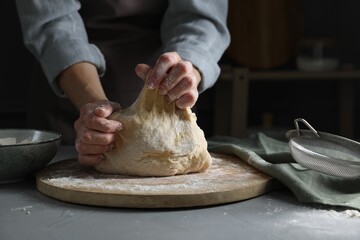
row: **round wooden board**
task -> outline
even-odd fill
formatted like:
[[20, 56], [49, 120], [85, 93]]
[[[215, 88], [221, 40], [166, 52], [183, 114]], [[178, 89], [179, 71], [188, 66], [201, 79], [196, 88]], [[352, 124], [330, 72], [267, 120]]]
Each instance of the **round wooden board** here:
[[261, 195], [273, 189], [273, 178], [248, 165], [236, 157], [222, 154], [216, 154], [212, 153], [213, 163], [210, 169], [202, 173], [196, 173], [166, 177], [140, 177], [106, 174], [100, 173], [91, 168], [80, 165], [76, 159], [69, 159], [49, 165], [38, 173], [36, 180], [38, 190], [46, 195], [63, 201], [81, 204], [112, 207], [147, 208], [165, 208], [188, 207], [203, 206], [227, 203], [248, 199]]

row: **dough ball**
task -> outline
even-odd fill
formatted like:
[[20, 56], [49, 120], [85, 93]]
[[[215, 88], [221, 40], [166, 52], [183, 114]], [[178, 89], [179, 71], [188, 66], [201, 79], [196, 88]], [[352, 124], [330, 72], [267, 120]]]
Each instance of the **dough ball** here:
[[195, 114], [191, 112], [190, 108], [182, 109], [176, 108], [175, 103], [164, 100], [164, 96], [158, 94], [157, 89], [149, 89], [144, 87], [139, 96], [132, 106], [126, 109], [113, 113], [109, 118], [120, 121], [125, 128], [117, 133], [117, 140], [114, 149], [110, 152], [106, 153], [106, 159], [100, 162], [95, 168], [99, 171], [106, 173], [143, 176], [170, 176], [178, 174], [184, 174], [192, 172], [202, 172], [211, 166], [211, 157], [207, 149], [207, 143], [203, 132], [197, 124]]

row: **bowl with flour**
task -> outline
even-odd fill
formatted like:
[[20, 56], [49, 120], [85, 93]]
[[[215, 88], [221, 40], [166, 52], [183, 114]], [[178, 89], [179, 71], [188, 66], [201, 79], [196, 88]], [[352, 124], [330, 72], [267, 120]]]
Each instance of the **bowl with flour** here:
[[50, 131], [30, 129], [0, 129], [0, 183], [8, 183], [20, 181], [22, 180], [34, 172], [42, 168], [48, 164], [56, 154], [61, 142], [61, 135], [58, 133]]

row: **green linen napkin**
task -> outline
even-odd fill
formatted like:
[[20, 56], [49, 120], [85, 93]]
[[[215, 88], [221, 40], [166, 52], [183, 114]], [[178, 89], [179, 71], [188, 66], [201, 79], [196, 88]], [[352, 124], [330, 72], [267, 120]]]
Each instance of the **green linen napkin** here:
[[287, 142], [283, 142], [269, 137], [261, 133], [259, 133], [245, 139], [241, 139], [229, 137], [224, 137], [218, 136], [208, 139], [208, 149], [212, 152], [231, 154], [235, 155], [249, 164], [275, 178], [291, 190], [300, 202], [330, 205], [356, 209], [360, 210], [360, 178], [343, 178], [331, 176], [307, 169], [296, 163], [291, 156], [289, 147]]

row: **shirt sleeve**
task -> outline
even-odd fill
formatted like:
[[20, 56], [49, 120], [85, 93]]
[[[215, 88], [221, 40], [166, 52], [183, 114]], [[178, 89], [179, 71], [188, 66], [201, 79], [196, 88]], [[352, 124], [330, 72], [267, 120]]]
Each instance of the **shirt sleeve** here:
[[219, 76], [220, 72], [220, 68], [218, 62], [228, 46], [230, 42], [230, 35], [226, 25], [228, 6], [227, 0], [215, 0], [211, 1], [205, 0], [189, 0], [185, 1], [173, 0], [169, 0], [169, 5], [162, 22], [161, 33], [162, 40], [165, 48], [165, 52], [171, 51], [175, 51], [184, 59], [191, 62], [198, 69], [202, 75], [202, 81], [199, 86], [199, 91], [201, 92], [210, 87], [215, 83]]
[[16, 0], [17, 8], [22, 30], [25, 45], [41, 64], [43, 71], [55, 93], [60, 96], [64, 96], [58, 85], [56, 79], [61, 72], [73, 64], [80, 62], [89, 62], [95, 65], [98, 69], [99, 75], [103, 75], [105, 71], [105, 61], [103, 56], [99, 49], [94, 45], [89, 43], [84, 24], [78, 12], [80, 5], [79, 1], [73, 0], [62, 1], [54, 0]]

